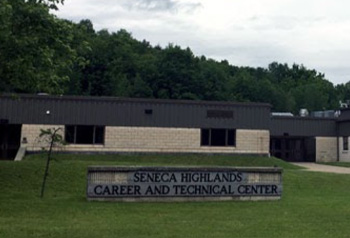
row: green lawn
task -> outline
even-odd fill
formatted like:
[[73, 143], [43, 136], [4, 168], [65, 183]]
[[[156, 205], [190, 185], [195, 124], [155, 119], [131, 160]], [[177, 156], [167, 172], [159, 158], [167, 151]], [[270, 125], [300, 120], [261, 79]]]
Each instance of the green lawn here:
[[[135, 156], [117, 156], [56, 155], [52, 162], [44, 199], [39, 198], [41, 182], [46, 160], [37, 155], [28, 157], [23, 162], [0, 161], [0, 237], [95, 237], [99, 238], [110, 237], [246, 237], [350, 237], [350, 175], [343, 175], [302, 171], [297, 167], [273, 158], [189, 155], [185, 156], [161, 155]], [[242, 202], [233, 201], [225, 202], [150, 203], [131, 203], [87, 202], [85, 198], [86, 172], [87, 165], [114, 165], [187, 165], [250, 166], [279, 166], [284, 168], [283, 180], [284, 184], [283, 196], [280, 201]]]

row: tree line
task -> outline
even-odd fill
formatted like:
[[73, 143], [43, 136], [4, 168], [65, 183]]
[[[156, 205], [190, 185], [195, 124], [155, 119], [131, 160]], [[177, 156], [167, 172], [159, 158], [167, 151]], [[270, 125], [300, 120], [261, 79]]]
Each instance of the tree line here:
[[63, 0], [2, 0], [0, 4], [0, 93], [40, 93], [78, 95], [108, 96], [151, 98], [230, 101], [247, 102], [263, 102], [272, 104], [274, 111], [286, 111], [297, 112], [301, 107], [312, 111], [338, 108], [340, 100], [350, 99], [350, 83], [334, 85], [326, 79], [324, 74], [297, 64], [291, 65], [273, 62], [266, 68], [240, 67], [229, 64], [226, 60], [218, 61], [202, 56], [195, 56], [190, 48], [182, 48], [176, 45], [170, 44], [165, 47], [153, 46], [145, 40], [140, 41], [132, 37], [131, 33], [123, 29], [116, 32], [105, 30], [95, 31], [91, 20], [82, 20], [78, 23], [58, 18], [52, 13]]

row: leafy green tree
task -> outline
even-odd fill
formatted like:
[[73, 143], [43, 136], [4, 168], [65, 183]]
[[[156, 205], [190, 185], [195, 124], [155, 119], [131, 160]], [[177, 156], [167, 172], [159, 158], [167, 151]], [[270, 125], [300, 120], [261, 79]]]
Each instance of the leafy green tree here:
[[272, 104], [275, 111], [290, 111], [297, 112], [302, 106], [312, 110], [319, 110], [337, 108], [339, 100], [350, 99], [350, 88], [348, 84], [336, 86], [326, 80], [324, 75], [313, 69], [308, 69], [304, 66], [295, 64], [291, 65], [273, 62], [266, 68], [239, 67], [230, 65], [226, 59], [220, 62], [204, 57], [196, 57], [190, 48], [183, 49], [178, 46], [170, 44], [164, 48], [157, 46], [152, 47], [149, 42], [136, 40], [130, 33], [123, 29], [113, 33], [107, 30], [95, 31], [92, 22], [87, 19], [76, 24], [66, 20], [59, 19], [51, 13], [64, 0], [1, 0], [0, 8], [0, 92], [18, 92], [31, 93], [44, 92], [55, 94], [137, 97], [231, 101], [264, 102]]
[[137, 75], [134, 81], [134, 83], [132, 91], [132, 95], [133, 97], [142, 98], [148, 98], [152, 97], [153, 91], [152, 93], [152, 89], [148, 86], [144, 80], [143, 81], [139, 75]]
[[215, 100], [220, 101], [229, 100], [228, 95], [229, 95], [229, 91], [227, 86], [229, 81], [230, 76], [229, 71], [229, 66], [224, 63], [219, 63], [211, 59], [205, 59], [205, 57], [202, 57], [199, 64], [199, 72], [197, 73], [199, 78], [198, 88], [196, 92], [199, 98], [203, 100]]
[[50, 9], [56, 9], [58, 4], [62, 2], [57, 0], [53, 1], [49, 1], [2, 0], [0, 3], [0, 23], [0, 43], [0, 91], [13, 92], [26, 92], [31, 93], [44, 92], [57, 94], [64, 92], [63, 84], [69, 80], [69, 78], [66, 72], [70, 71], [77, 54], [70, 46], [72, 38], [72, 24], [66, 21], [59, 19], [49, 12]]
[[231, 100], [233, 100], [245, 102], [256, 102], [257, 100], [256, 98], [259, 93], [257, 82], [253, 74], [252, 75], [249, 69], [250, 68], [240, 68], [240, 70], [236, 72], [236, 73], [231, 79], [230, 86], [230, 92], [231, 90], [230, 96]]
[[[199, 62], [198, 58], [195, 58], [192, 52], [189, 48], [183, 50], [178, 46], [174, 46], [170, 44], [161, 53], [159, 60], [158, 68], [159, 72], [159, 77], [156, 83], [158, 84], [159, 88], [158, 92], [156, 92], [156, 97], [162, 98], [181, 99], [199, 99], [195, 91], [201, 86], [196, 73], [198, 72], [199, 68]], [[191, 98], [188, 98], [189, 94]]]
[[71, 48], [76, 52], [76, 57], [73, 63], [71, 70], [70, 69], [66, 72], [70, 80], [66, 84], [65, 89], [65, 93], [72, 95], [79, 95], [84, 94], [83, 88], [82, 84], [85, 76], [84, 71], [90, 64], [92, 52], [92, 43], [96, 37], [95, 38], [95, 33], [92, 22], [89, 20], [83, 20], [76, 24], [72, 24], [73, 30], [73, 36], [72, 40], [70, 44]]
[[[340, 84], [335, 87], [335, 93], [337, 96], [337, 103], [342, 102], [346, 102], [350, 100], [350, 82], [348, 82], [344, 84]], [[338, 106], [340, 105], [339, 103]]]
[[59, 127], [57, 128], [41, 129], [40, 135], [39, 136], [49, 147], [49, 149], [47, 153], [47, 161], [43, 178], [43, 180], [40, 197], [43, 198], [44, 196], [45, 187], [48, 174], [49, 174], [49, 167], [51, 159], [52, 151], [54, 147], [61, 146], [65, 144], [63, 137], [59, 132], [59, 131], [63, 129]]

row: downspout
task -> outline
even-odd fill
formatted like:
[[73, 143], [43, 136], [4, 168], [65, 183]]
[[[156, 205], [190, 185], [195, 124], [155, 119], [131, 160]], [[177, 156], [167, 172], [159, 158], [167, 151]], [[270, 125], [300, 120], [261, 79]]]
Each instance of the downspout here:
[[337, 119], [336, 122], [336, 134], [337, 150], [337, 162], [339, 162], [340, 158], [339, 143], [339, 123]]

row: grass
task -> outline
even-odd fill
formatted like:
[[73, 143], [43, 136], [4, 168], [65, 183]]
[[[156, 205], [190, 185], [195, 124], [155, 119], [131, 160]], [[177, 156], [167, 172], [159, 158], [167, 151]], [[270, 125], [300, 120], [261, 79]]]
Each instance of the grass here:
[[[134, 156], [122, 155], [90, 155], [56, 155], [52, 162], [44, 199], [39, 198], [41, 182], [46, 160], [40, 155], [30, 155], [23, 162], [0, 161], [0, 237], [110, 237], [348, 237], [350, 233], [350, 176], [324, 173], [308, 172], [282, 161], [273, 158], [253, 157], [203, 156], [189, 155], [185, 156], [161, 155]], [[283, 196], [280, 201], [248, 202], [198, 202], [176, 203], [127, 203], [87, 202], [85, 198], [86, 172], [87, 165], [157, 165], [252, 166], [279, 166], [284, 168], [283, 180], [284, 184]]]

